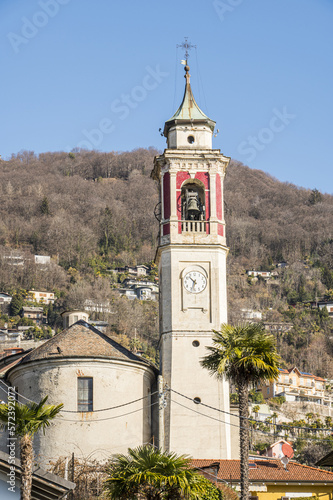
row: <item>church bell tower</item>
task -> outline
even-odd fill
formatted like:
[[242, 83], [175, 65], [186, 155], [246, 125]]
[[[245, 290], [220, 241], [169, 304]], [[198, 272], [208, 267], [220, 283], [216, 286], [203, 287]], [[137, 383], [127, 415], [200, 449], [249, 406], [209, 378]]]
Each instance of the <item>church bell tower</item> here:
[[190, 455], [194, 458], [218, 459], [231, 457], [229, 406], [229, 386], [227, 381], [219, 381], [200, 365], [201, 358], [208, 353], [206, 347], [211, 345], [212, 330], [219, 330], [222, 323], [227, 322], [226, 267], [227, 253], [223, 204], [223, 185], [225, 173], [230, 159], [222, 155], [220, 151], [212, 148], [212, 138], [216, 123], [203, 113], [195, 101], [190, 84], [190, 70], [186, 60], [185, 73], [185, 91], [181, 105], [172, 117], [165, 123], [164, 134], [167, 140], [167, 148], [162, 155], [156, 157], [152, 177], [159, 182], [161, 204], [159, 240], [157, 255], [160, 284], [160, 354], [162, 379], [169, 389], [166, 407], [164, 411], [164, 432], [160, 433], [163, 437], [160, 447], [174, 452]]

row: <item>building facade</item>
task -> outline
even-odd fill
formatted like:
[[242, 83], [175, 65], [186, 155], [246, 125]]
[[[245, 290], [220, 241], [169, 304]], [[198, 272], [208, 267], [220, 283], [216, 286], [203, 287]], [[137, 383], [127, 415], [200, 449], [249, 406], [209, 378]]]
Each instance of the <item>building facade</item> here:
[[55, 294], [52, 292], [29, 290], [28, 293], [28, 299], [34, 301], [38, 303], [47, 304], [54, 303], [55, 299]]
[[[38, 326], [42, 325], [44, 321], [43, 307], [32, 307], [24, 306], [25, 307], [22, 307], [21, 317], [30, 319]], [[46, 323], [46, 319], [45, 317], [45, 321]]]
[[300, 371], [297, 367], [290, 369], [279, 369], [280, 373], [278, 379], [272, 382], [264, 382], [258, 385], [258, 388], [262, 393], [265, 400], [278, 396], [283, 396], [288, 402], [298, 401], [314, 403], [331, 407], [333, 407], [333, 396], [332, 392], [326, 389], [326, 380], [313, 374]]

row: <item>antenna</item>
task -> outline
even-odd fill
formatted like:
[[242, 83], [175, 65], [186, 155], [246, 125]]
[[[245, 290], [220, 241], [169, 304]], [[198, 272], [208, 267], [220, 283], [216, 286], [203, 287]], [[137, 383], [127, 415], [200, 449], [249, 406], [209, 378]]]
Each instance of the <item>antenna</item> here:
[[286, 456], [282, 457], [280, 460], [281, 462], [284, 466], [285, 470], [289, 470], [287, 468], [287, 466], [289, 462], [289, 458]]

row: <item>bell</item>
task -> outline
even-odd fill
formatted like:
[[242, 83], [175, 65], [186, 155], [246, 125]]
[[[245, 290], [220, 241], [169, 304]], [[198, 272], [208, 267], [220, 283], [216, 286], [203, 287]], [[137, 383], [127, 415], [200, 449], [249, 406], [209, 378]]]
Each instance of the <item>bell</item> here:
[[187, 204], [187, 218], [190, 220], [197, 220], [200, 215], [200, 210], [198, 201], [197, 197], [190, 197]]
[[188, 212], [200, 212], [199, 205], [198, 207], [198, 202], [196, 198], [190, 198], [188, 204], [188, 209], [187, 207]]

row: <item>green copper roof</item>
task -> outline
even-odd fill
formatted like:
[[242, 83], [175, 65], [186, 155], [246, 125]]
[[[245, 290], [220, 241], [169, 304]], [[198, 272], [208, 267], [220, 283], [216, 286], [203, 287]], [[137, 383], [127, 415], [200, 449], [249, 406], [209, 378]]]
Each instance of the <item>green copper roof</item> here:
[[178, 123], [190, 122], [190, 124], [194, 122], [199, 123], [197, 122], [206, 123], [213, 131], [216, 123], [212, 120], [206, 115], [202, 111], [197, 104], [193, 95], [190, 83], [189, 66], [185, 65], [186, 76], [185, 74], [186, 82], [184, 96], [181, 104], [178, 109], [170, 119], [165, 122], [164, 135], [166, 136], [171, 125]]

